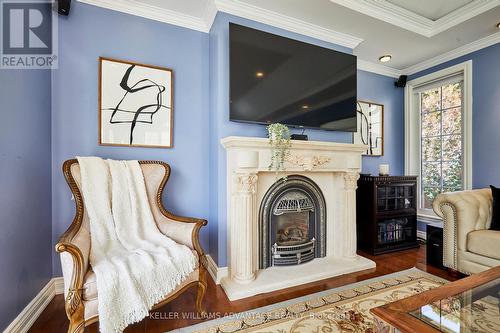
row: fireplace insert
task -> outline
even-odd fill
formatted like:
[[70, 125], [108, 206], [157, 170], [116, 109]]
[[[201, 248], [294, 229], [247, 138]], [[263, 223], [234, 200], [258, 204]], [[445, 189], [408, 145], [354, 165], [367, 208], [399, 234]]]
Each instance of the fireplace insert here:
[[268, 190], [261, 204], [260, 215], [260, 267], [296, 265], [310, 261], [317, 257], [325, 257], [326, 225], [326, 207], [323, 195], [318, 186], [310, 178], [294, 175], [278, 181]]

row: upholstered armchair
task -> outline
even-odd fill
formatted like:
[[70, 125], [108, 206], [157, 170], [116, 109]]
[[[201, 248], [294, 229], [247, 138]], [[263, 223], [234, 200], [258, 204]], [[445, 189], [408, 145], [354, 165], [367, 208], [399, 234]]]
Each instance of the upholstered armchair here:
[[[99, 320], [96, 277], [89, 263], [89, 258], [91, 243], [89, 220], [81, 193], [81, 182], [80, 169], [77, 159], [65, 161], [63, 168], [63, 173], [75, 199], [76, 207], [76, 213], [72, 223], [68, 229], [61, 237], [56, 246], [56, 251], [60, 253], [64, 282], [65, 309], [70, 322], [68, 333], [82, 333], [85, 327]], [[162, 203], [162, 192], [170, 174], [170, 168], [168, 164], [157, 161], [139, 161], [143, 173], [151, 209], [160, 231], [177, 242], [188, 246], [198, 258], [197, 268], [161, 302], [154, 307], [159, 308], [175, 298], [191, 287], [197, 287], [196, 308], [203, 315], [202, 302], [206, 288], [206, 269], [204, 253], [200, 245], [198, 236], [200, 228], [208, 224], [206, 220], [176, 216], [166, 210]]]
[[443, 265], [449, 268], [467, 274], [477, 273], [496, 266], [500, 265], [500, 231], [489, 230], [492, 214], [492, 195], [490, 188], [439, 194], [433, 203], [433, 208], [437, 215], [443, 219], [443, 232], [444, 236]]

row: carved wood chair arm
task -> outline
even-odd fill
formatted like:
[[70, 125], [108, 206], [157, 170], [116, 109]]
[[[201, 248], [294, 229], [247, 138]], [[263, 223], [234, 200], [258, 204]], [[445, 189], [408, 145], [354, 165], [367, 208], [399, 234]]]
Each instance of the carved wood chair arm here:
[[172, 213], [163, 208], [162, 207], [161, 211], [164, 216], [169, 219], [172, 220], [179, 222], [190, 223], [201, 224], [201, 226], [199, 227], [207, 225], [207, 220], [199, 218], [189, 217], [179, 216]]
[[55, 247], [55, 249], [60, 255], [64, 281], [65, 305], [66, 313], [69, 319], [76, 311], [80, 311], [83, 284], [85, 275], [89, 268], [90, 242], [90, 234], [85, 228], [75, 229], [70, 227], [61, 237]]
[[84, 257], [85, 249], [80, 249], [76, 244], [69, 242], [63, 240], [56, 244], [56, 251], [60, 254], [64, 280], [65, 306], [66, 313], [69, 320], [82, 304], [82, 290], [84, 281], [84, 277], [88, 269], [88, 257]]

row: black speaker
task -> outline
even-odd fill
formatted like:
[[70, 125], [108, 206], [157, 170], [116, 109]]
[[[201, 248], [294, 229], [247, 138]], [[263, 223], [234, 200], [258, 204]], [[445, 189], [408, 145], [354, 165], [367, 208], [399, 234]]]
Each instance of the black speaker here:
[[407, 75], [401, 75], [398, 80], [394, 83], [396, 87], [403, 88], [406, 86], [407, 79]]
[[445, 268], [443, 265], [443, 229], [435, 226], [427, 225], [426, 228], [427, 239], [426, 250], [426, 260], [427, 264], [433, 265], [433, 266], [441, 268]]
[[71, 0], [57, 0], [58, 12], [61, 15], [68, 16], [70, 11], [71, 5]]

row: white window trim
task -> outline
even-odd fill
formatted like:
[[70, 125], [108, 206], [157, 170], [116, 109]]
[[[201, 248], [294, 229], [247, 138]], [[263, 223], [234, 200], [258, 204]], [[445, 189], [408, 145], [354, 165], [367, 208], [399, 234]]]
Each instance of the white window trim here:
[[[472, 189], [472, 114], [473, 110], [472, 91], [472, 60], [470, 60], [432, 73], [407, 82], [404, 99], [405, 133], [405, 175], [419, 175], [418, 188], [419, 196], [421, 192], [420, 179], [421, 175], [420, 164], [420, 133], [421, 135], [420, 120], [419, 99], [415, 97], [414, 89], [427, 83], [437, 80], [441, 78], [459, 74], [463, 75], [463, 100], [462, 104], [463, 110], [463, 131], [464, 153], [464, 189]], [[420, 202], [417, 211], [418, 216], [427, 219], [438, 219], [433, 211], [420, 209]]]

